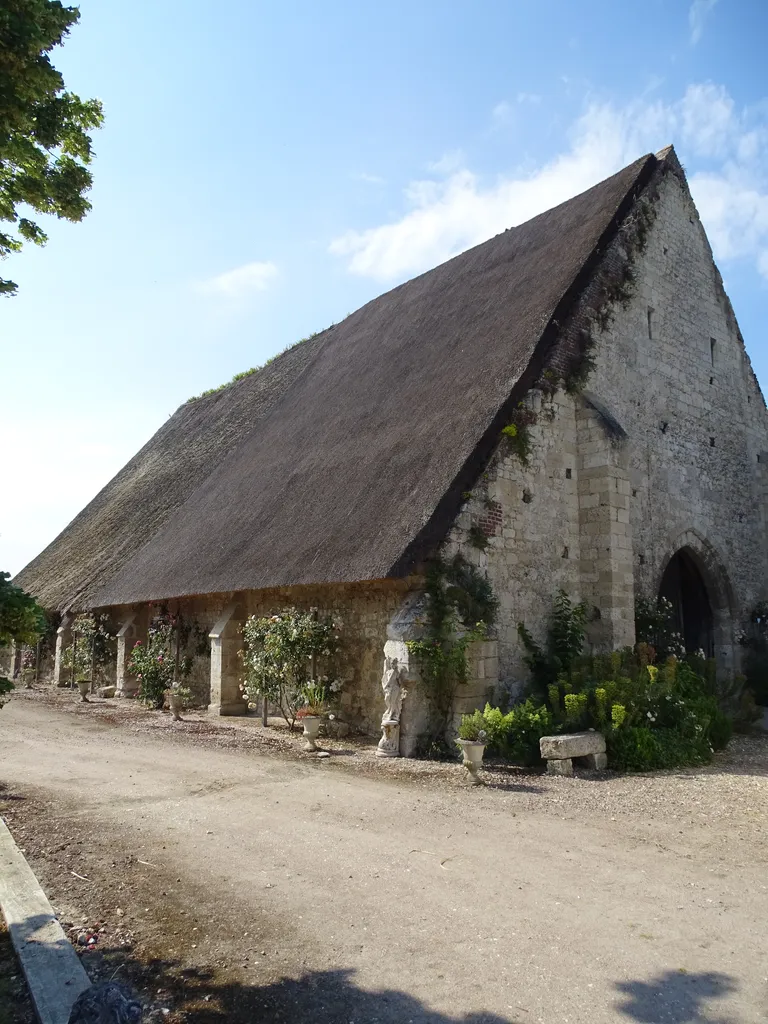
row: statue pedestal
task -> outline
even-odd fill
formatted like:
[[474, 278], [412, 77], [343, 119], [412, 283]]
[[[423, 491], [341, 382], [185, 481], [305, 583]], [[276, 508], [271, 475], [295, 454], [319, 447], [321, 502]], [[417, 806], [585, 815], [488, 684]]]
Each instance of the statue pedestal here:
[[400, 757], [400, 752], [399, 747], [400, 725], [399, 721], [387, 720], [382, 723], [382, 736], [379, 742], [376, 752], [376, 757]]

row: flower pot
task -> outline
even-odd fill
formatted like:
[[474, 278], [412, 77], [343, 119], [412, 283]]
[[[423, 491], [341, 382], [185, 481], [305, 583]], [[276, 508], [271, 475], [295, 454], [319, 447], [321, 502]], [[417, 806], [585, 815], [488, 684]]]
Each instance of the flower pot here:
[[457, 742], [462, 748], [464, 759], [463, 763], [468, 773], [468, 783], [472, 785], [480, 784], [479, 770], [482, 765], [484, 751], [486, 744], [480, 741], [459, 739]]
[[317, 751], [316, 739], [319, 733], [319, 729], [323, 719], [318, 716], [307, 716], [300, 719], [303, 726], [304, 747], [302, 748], [307, 751]]
[[168, 699], [169, 705], [173, 718], [173, 720], [178, 721], [182, 720], [180, 712], [184, 709], [184, 700], [181, 696], [171, 694]]
[[88, 702], [87, 695], [90, 689], [90, 680], [77, 680], [77, 686], [80, 693], [82, 702]]

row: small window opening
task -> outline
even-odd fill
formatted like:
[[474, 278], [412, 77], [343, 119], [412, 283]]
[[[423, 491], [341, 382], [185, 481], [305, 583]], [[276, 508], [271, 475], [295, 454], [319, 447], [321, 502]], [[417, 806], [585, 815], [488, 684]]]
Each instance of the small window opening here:
[[663, 254], [666, 255], [667, 255], [668, 251], [668, 247], [664, 245], [663, 250]]
[[568, 559], [569, 557], [569, 550], [568, 546], [564, 546], [562, 554], [562, 558], [564, 559]]
[[648, 336], [650, 340], [653, 340], [653, 328], [652, 319], [654, 311], [652, 307], [648, 307], [647, 312], [647, 320]]
[[566, 479], [571, 479], [572, 477], [572, 470], [569, 466], [567, 469], [566, 467], [565, 473]]
[[711, 365], [714, 366], [715, 364], [715, 359], [716, 339], [710, 337], [710, 345]]
[[645, 557], [643, 554], [639, 554], [639, 564], [644, 566], [645, 562]]
[[751, 402], [751, 396], [749, 395], [748, 394], [747, 399], [748, 404], [752, 403]]
[[715, 437], [710, 437], [709, 442], [710, 440], [710, 447], [715, 447]]
[[712, 385], [714, 384], [714, 377], [710, 377], [709, 380], [709, 384]]
[[637, 491], [636, 489], [632, 489], [632, 497], [636, 497], [637, 495]]

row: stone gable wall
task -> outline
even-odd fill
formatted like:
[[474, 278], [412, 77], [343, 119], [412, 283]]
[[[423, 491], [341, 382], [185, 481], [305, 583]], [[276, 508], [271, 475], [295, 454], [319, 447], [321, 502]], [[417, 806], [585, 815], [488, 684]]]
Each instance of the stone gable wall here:
[[635, 293], [627, 308], [617, 307], [611, 328], [597, 340], [597, 368], [587, 384], [587, 393], [598, 395], [628, 435], [631, 523], [635, 585], [639, 595], [656, 596], [666, 563], [686, 543], [701, 557], [718, 620], [717, 657], [723, 666], [734, 664], [733, 628], [741, 625], [768, 584], [765, 466], [758, 458], [768, 447], [768, 415], [693, 201], [677, 176], [669, 172], [659, 180], [658, 215], [650, 231], [647, 246], [635, 264]]
[[[543, 641], [554, 596], [561, 587], [600, 616], [590, 626], [590, 642], [599, 650], [634, 641], [633, 608], [635, 595], [656, 596], [665, 566], [676, 551], [687, 545], [698, 555], [715, 611], [716, 655], [722, 668], [734, 667], [738, 659], [733, 635], [758, 599], [765, 596], [768, 579], [768, 415], [694, 205], [678, 175], [667, 170], [652, 183], [656, 219], [649, 225], [645, 248], [631, 259], [635, 282], [628, 303], [612, 305], [614, 319], [602, 332], [593, 326], [595, 367], [581, 397], [560, 391], [551, 399], [534, 390], [525, 401], [538, 417], [529, 431], [532, 444], [529, 465], [524, 465], [508, 441], [503, 440], [462, 509], [445, 544], [446, 555], [458, 551], [488, 573], [500, 602], [498, 628], [501, 687], [518, 693], [526, 676], [516, 625], [521, 620]], [[567, 366], [573, 350], [574, 329], [590, 324], [597, 283], [574, 316], [561, 353], [555, 352], [551, 364]], [[625, 238], [616, 239], [602, 264], [612, 272], [626, 263]], [[472, 545], [479, 528], [488, 538], [485, 552]]]

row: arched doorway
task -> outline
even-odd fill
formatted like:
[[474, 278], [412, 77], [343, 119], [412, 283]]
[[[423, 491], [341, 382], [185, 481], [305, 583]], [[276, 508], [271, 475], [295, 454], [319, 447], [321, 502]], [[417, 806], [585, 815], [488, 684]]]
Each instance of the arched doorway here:
[[658, 596], [668, 599], [672, 605], [677, 628], [683, 638], [686, 650], [690, 653], [702, 650], [706, 657], [713, 657], [715, 653], [715, 623], [712, 604], [697, 556], [690, 548], [682, 548], [671, 558], [663, 574]]

